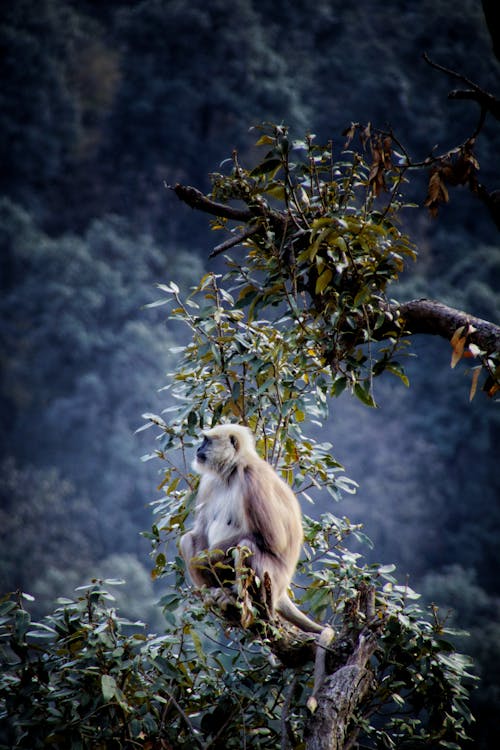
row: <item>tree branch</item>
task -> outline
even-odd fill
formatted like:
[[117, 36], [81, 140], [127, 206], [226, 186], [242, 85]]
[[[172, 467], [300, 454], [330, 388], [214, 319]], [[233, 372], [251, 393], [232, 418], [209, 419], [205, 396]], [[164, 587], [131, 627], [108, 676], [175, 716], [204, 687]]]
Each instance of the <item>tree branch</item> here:
[[453, 90], [448, 94], [448, 98], [456, 100], [471, 100], [476, 101], [484, 112], [490, 111], [490, 113], [495, 119], [500, 120], [500, 100], [495, 96], [476, 87], [473, 89], [465, 89]]
[[[265, 602], [259, 600], [266, 597], [261, 588], [256, 593], [258, 598], [254, 602], [261, 616], [243, 628], [250, 638], [259, 637], [267, 642], [271, 650], [287, 668], [298, 669], [313, 661], [315, 665], [313, 691], [307, 703], [309, 715], [305, 730], [306, 750], [343, 750], [355, 740], [359, 730], [351, 722], [367, 695], [375, 686], [375, 676], [369, 665], [370, 660], [377, 647], [378, 640], [386, 625], [386, 618], [377, 616], [374, 609], [375, 591], [372, 586], [360, 584], [356, 595], [346, 603], [343, 626], [337, 635], [328, 624], [319, 635], [304, 632], [266, 610]], [[242, 627], [241, 608], [235, 595], [228, 591], [224, 598], [224, 609], [216, 610], [212, 596], [207, 600], [213, 611], [232, 627]], [[288, 713], [292, 700], [291, 690], [283, 708], [282, 731], [282, 747], [286, 749], [289, 745]]]
[[[356, 712], [368, 694], [376, 685], [374, 674], [370, 666], [370, 660], [377, 648], [378, 638], [385, 626], [385, 618], [374, 618], [374, 605], [375, 591], [373, 587], [362, 584], [357, 595], [348, 604], [344, 626], [344, 635], [337, 638], [337, 643], [343, 640], [351, 645], [341, 665], [330, 664], [329, 673], [314, 690], [312, 703], [313, 711], [309, 717], [305, 728], [306, 750], [344, 750], [355, 742], [359, 730], [352, 722]], [[360, 628], [352, 628], [353, 624], [358, 621], [360, 613], [366, 624]], [[327, 629], [319, 637], [318, 648], [323, 638], [326, 644]]]
[[[262, 216], [276, 228], [285, 229], [287, 222], [287, 217], [281, 213], [270, 208], [265, 205], [256, 205], [246, 208], [239, 208], [218, 202], [209, 198], [196, 188], [177, 183], [174, 187], [165, 183], [166, 187], [174, 192], [180, 200], [192, 208], [217, 217], [248, 224]], [[257, 232], [259, 227], [254, 225], [244, 233], [243, 239]], [[216, 256], [221, 251], [219, 246], [213, 251]]]
[[476, 101], [484, 111], [489, 111], [495, 119], [500, 120], [500, 100], [496, 97], [483, 89], [464, 75], [431, 60], [425, 52], [423, 58], [431, 67], [452, 77], [464, 83], [468, 88], [465, 90], [453, 90], [448, 94], [448, 98], [453, 99], [467, 99]]
[[424, 52], [423, 54], [423, 58], [429, 65], [435, 69], [445, 73], [450, 76], [455, 78], [475, 90], [482, 91], [475, 83], [468, 78], [462, 74], [438, 63], [434, 61]]
[[455, 309], [437, 301], [428, 299], [420, 299], [403, 303], [398, 306], [392, 305], [391, 309], [403, 322], [404, 329], [410, 334], [418, 334], [437, 335], [450, 341], [457, 330], [464, 325], [464, 333], [469, 325], [472, 329], [467, 340], [489, 354], [500, 351], [500, 326], [473, 316], [463, 311]]
[[348, 737], [349, 725], [353, 718], [356, 709], [369, 691], [373, 681], [373, 674], [367, 665], [377, 646], [377, 637], [366, 628], [360, 633], [356, 647], [346, 664], [325, 679], [321, 690], [318, 696], [318, 707], [314, 714], [309, 718], [306, 730], [306, 750], [343, 750]]
[[185, 186], [178, 183], [174, 186], [165, 184], [166, 187], [174, 192], [180, 200], [192, 208], [215, 216], [246, 223], [250, 221], [256, 214], [249, 209], [240, 209], [214, 201], [206, 197], [202, 192], [195, 188], [190, 186]]
[[216, 246], [209, 255], [209, 259], [216, 257], [216, 256], [241, 243], [259, 231], [259, 226], [252, 226], [240, 234], [234, 235], [224, 242]]

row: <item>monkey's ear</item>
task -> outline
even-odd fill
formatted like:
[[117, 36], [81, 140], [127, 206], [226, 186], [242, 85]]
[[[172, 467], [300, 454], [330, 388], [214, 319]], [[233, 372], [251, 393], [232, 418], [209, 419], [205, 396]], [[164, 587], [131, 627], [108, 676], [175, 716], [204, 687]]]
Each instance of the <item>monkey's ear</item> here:
[[234, 434], [230, 434], [230, 441], [236, 452], [239, 448], [239, 442], [237, 438]]

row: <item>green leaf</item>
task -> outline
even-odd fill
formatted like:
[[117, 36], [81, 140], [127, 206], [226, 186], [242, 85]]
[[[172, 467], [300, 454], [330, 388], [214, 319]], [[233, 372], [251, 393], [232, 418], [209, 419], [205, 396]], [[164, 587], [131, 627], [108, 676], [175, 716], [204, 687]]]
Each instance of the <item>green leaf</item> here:
[[276, 172], [282, 165], [281, 159], [277, 158], [271, 158], [265, 160], [251, 171], [250, 174], [251, 177], [256, 177], [264, 175], [272, 172]]
[[104, 700], [107, 702], [111, 701], [116, 696], [117, 688], [116, 682], [113, 676], [107, 674], [103, 674], [101, 678], [101, 689]]
[[337, 397], [341, 395], [344, 391], [346, 387], [348, 382], [346, 376], [338, 376], [334, 381], [331, 388], [331, 396]]
[[266, 195], [270, 195], [278, 200], [284, 200], [285, 198], [286, 192], [285, 188], [283, 184], [279, 182], [276, 182], [271, 184], [263, 191]]
[[353, 301], [353, 307], [356, 308], [367, 302], [370, 298], [372, 293], [369, 287], [364, 287], [357, 293]]
[[389, 363], [385, 365], [385, 369], [398, 377], [405, 386], [409, 389], [410, 383], [408, 378], [400, 366], [396, 363]]
[[206, 658], [202, 647], [201, 640], [197, 632], [193, 629], [190, 634], [197, 654], [201, 662], [204, 663]]
[[187, 418], [188, 430], [190, 433], [194, 433], [198, 423], [198, 416], [195, 411], [190, 411]]
[[319, 276], [316, 282], [315, 288], [315, 292], [317, 295], [321, 295], [329, 285], [333, 277], [332, 271], [327, 267]]
[[368, 406], [372, 408], [376, 408], [376, 403], [373, 398], [372, 394], [364, 387], [360, 383], [356, 383], [354, 387], [354, 392], [357, 398], [363, 403]]
[[383, 565], [378, 567], [377, 572], [381, 575], [392, 573], [396, 568], [397, 567], [393, 564], [386, 564], [388, 565]]
[[155, 562], [155, 566], [158, 568], [164, 568], [166, 564], [166, 558], [165, 554], [161, 553], [159, 553], [156, 557]]

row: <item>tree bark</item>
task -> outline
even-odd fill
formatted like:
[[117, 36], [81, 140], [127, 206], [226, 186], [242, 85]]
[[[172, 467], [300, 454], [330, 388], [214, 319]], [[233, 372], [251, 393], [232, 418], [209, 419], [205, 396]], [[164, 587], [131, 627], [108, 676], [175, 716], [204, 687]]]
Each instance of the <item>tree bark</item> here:
[[423, 334], [440, 336], [450, 341], [456, 331], [460, 328], [464, 327], [463, 336], [468, 332], [468, 343], [476, 344], [481, 350], [490, 353], [500, 351], [500, 326], [490, 322], [475, 317], [463, 311], [448, 306], [435, 300], [424, 299], [410, 301], [391, 308], [402, 320], [404, 329], [410, 334]]
[[350, 725], [357, 707], [372, 687], [373, 673], [367, 665], [377, 646], [377, 637], [366, 628], [359, 635], [357, 646], [345, 664], [326, 678], [318, 694], [316, 711], [310, 716], [305, 730], [306, 750], [343, 750], [357, 734], [356, 729], [352, 730], [354, 736], [349, 738]]
[[499, 15], [498, 0], [482, 0], [483, 11], [489, 32], [492, 40], [493, 50], [496, 57], [500, 62], [500, 36]]
[[248, 208], [244, 209], [237, 208], [214, 201], [208, 198], [198, 189], [191, 186], [186, 186], [178, 183], [174, 186], [165, 186], [174, 191], [178, 198], [192, 208], [215, 216], [246, 223], [252, 219], [254, 215]]

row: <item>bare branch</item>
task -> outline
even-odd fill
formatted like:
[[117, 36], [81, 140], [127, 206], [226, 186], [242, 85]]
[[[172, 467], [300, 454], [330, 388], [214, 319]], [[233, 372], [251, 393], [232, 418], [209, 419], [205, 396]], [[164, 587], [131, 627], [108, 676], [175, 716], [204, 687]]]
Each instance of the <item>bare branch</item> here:
[[481, 90], [475, 83], [462, 74], [455, 71], [431, 60], [427, 53], [423, 53], [423, 58], [431, 67], [459, 80], [464, 83], [468, 86], [474, 89]]
[[471, 100], [476, 101], [480, 106], [484, 113], [489, 112], [495, 119], [500, 120], [500, 100], [493, 95], [478, 88], [473, 89], [459, 90], [452, 90], [448, 95], [448, 99]]
[[483, 89], [477, 84], [462, 74], [457, 72], [431, 60], [428, 55], [424, 53], [424, 60], [432, 67], [464, 83], [468, 88], [465, 90], [454, 90], [449, 93], [448, 98], [453, 99], [467, 99], [476, 101], [484, 111], [490, 112], [495, 119], [500, 120], [500, 100], [496, 97]]

